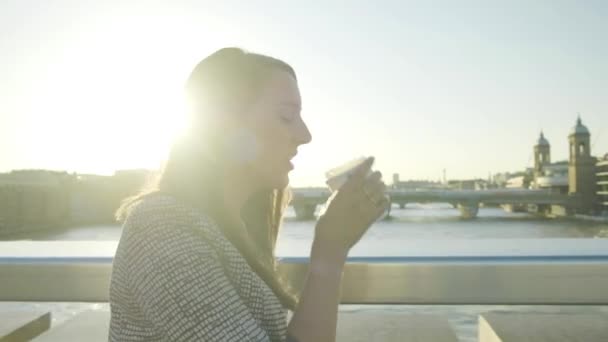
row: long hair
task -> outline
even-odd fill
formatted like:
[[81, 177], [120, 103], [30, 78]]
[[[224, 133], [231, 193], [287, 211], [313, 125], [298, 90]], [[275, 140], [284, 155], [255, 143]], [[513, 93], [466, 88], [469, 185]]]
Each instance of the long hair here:
[[190, 126], [185, 134], [174, 143], [163, 171], [155, 185], [145, 193], [125, 200], [117, 213], [117, 219], [122, 220], [127, 216], [132, 205], [147, 194], [155, 192], [167, 193], [203, 211], [215, 220], [224, 234], [238, 249], [252, 268], [274, 292], [285, 307], [293, 311], [297, 307], [298, 299], [286, 281], [279, 276], [275, 259], [275, 248], [284, 210], [290, 199], [289, 189], [271, 189], [259, 191], [248, 200], [242, 211], [242, 217], [248, 232], [248, 236], [236, 234], [224, 212], [222, 193], [220, 187], [222, 176], [222, 162], [217, 160], [222, 157], [222, 137], [213, 124], [229, 113], [237, 113], [253, 102], [274, 69], [287, 72], [295, 78], [295, 72], [288, 64], [275, 58], [247, 52], [237, 48], [224, 48], [212, 54], [200, 62], [193, 70], [186, 84], [186, 92], [191, 108]]

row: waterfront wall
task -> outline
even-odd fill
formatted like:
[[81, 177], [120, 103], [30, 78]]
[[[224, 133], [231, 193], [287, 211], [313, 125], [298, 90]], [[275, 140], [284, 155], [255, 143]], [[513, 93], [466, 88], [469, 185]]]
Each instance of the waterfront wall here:
[[85, 175], [80, 175], [40, 170], [22, 170], [0, 175], [0, 238], [9, 237], [36, 231], [50, 229], [55, 229], [76, 224], [97, 224], [114, 222], [114, 214], [123, 199], [139, 192], [154, 174], [145, 170], [120, 171], [111, 176]]
[[112, 176], [99, 176], [95, 175], [81, 176], [71, 189], [70, 204], [70, 223], [75, 224], [110, 223], [115, 222], [114, 215], [123, 200], [128, 197], [136, 194], [142, 190], [146, 185], [152, 181], [154, 174], [145, 170], [136, 170], [132, 171], [123, 171], [117, 172]]
[[69, 217], [69, 194], [70, 178], [67, 173], [46, 174], [44, 178], [34, 172], [26, 174], [15, 174], [10, 177], [0, 177], [0, 236], [17, 234], [64, 225]]

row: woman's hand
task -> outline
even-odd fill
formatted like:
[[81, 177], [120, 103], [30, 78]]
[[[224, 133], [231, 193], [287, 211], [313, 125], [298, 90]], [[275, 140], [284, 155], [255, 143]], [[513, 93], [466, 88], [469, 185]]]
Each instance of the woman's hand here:
[[355, 170], [348, 180], [335, 194], [324, 214], [318, 220], [315, 231], [314, 247], [326, 252], [321, 254], [343, 255], [345, 258], [352, 246], [356, 244], [372, 224], [387, 210], [390, 203], [385, 194], [386, 187], [381, 178], [381, 173], [377, 171], [367, 177], [374, 160], [371, 156]]
[[333, 194], [326, 211], [319, 219], [315, 228], [315, 236], [312, 248], [308, 273], [298, 306], [289, 324], [288, 331], [290, 335], [302, 341], [335, 341], [338, 310], [340, 299], [340, 289], [345, 262], [350, 248], [357, 243], [374, 221], [381, 216], [388, 206], [389, 202], [384, 193], [386, 189], [379, 172], [375, 172], [368, 176], [374, 158], [368, 158], [351, 176], [339, 190]]

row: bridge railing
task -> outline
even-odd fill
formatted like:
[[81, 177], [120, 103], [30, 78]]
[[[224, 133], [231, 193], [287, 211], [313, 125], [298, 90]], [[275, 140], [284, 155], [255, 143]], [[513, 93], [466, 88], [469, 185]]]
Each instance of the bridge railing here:
[[[555, 255], [537, 253], [533, 254], [493, 255], [489, 254], [467, 255], [462, 253], [437, 255], [420, 255], [381, 257], [350, 257], [344, 273], [341, 303], [374, 304], [577, 304], [608, 305], [608, 251], [608, 241], [589, 240], [574, 241], [579, 246], [578, 253]], [[65, 244], [53, 244], [18, 242], [5, 243], [0, 243], [0, 301], [107, 302], [108, 298], [112, 258], [116, 245], [112, 243], [101, 244], [98, 249], [91, 249], [92, 244], [74, 242], [79, 251], [66, 253]], [[293, 283], [296, 288], [301, 286], [307, 271], [307, 258], [289, 257], [280, 259], [280, 269]], [[585, 253], [580, 244], [590, 246]]]

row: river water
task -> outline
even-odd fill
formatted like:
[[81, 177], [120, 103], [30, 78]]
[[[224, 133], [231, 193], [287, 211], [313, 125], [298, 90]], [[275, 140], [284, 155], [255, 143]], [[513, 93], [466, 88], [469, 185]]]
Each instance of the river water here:
[[[370, 254], [383, 253], [386, 249], [385, 242], [418, 239], [493, 239], [526, 238], [587, 238], [602, 237], [608, 229], [608, 223], [586, 221], [567, 218], [548, 219], [524, 213], [511, 213], [498, 208], [480, 208], [478, 218], [470, 220], [461, 219], [457, 210], [448, 205], [436, 204], [421, 205], [409, 204], [406, 209], [392, 208], [391, 219], [379, 221], [374, 224], [351, 253], [352, 256], [364, 252]], [[288, 207], [277, 247], [277, 255], [305, 256], [308, 252], [308, 248], [313, 236], [314, 221], [297, 221], [292, 209]], [[119, 240], [122, 229], [117, 225], [93, 225], [71, 228], [63, 231], [43, 232], [35, 233], [23, 238], [34, 240]]]
[[[414, 240], [434, 241], [448, 243], [450, 239], [485, 239], [491, 244], [488, 248], [502, 249], [517, 239], [583, 239], [608, 237], [608, 223], [594, 222], [563, 218], [559, 219], [548, 219], [534, 216], [524, 213], [508, 213], [499, 208], [480, 208], [479, 217], [472, 220], [460, 219], [458, 211], [450, 206], [438, 204], [420, 205], [411, 204], [405, 209], [392, 208], [391, 219], [376, 222], [350, 254], [352, 256], [368, 256], [401, 255], [408, 252], [403, 250], [403, 246]], [[594, 306], [471, 306], [464, 305], [444, 306], [403, 306], [381, 306], [343, 305], [340, 310], [358, 312], [367, 311], [433, 314], [447, 317], [461, 341], [476, 341], [478, 314], [489, 311], [563, 312], [599, 312], [608, 313], [608, 307]], [[315, 221], [297, 221], [293, 212], [290, 208], [286, 216], [277, 246], [277, 256], [307, 256], [313, 236]], [[121, 227], [116, 225], [99, 225], [73, 228], [62, 231], [38, 233], [24, 238], [34, 240], [100, 240], [111, 241], [120, 239]], [[49, 303], [2, 303], [3, 308], [26, 307], [50, 308], [54, 315], [54, 323], [61, 322], [77, 312], [87, 309], [108, 310], [108, 304]]]

